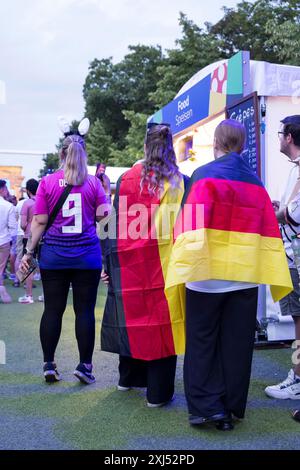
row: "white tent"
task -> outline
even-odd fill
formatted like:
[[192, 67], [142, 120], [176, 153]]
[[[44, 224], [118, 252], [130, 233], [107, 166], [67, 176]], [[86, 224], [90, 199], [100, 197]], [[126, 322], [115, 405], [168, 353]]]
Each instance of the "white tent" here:
[[[130, 168], [124, 167], [113, 167], [107, 166], [106, 169], [106, 174], [110, 180], [112, 188], [113, 190], [120, 176], [128, 170]], [[88, 166], [88, 170], [89, 174], [94, 175], [95, 175], [96, 170], [96, 166]]]
[[[298, 106], [300, 103], [300, 67], [288, 65], [274, 64], [263, 61], [256, 61], [250, 60], [250, 92], [256, 91], [259, 96], [292, 96], [298, 99]], [[193, 75], [183, 86], [179, 91], [176, 96], [179, 96], [200, 81], [220, 65], [226, 62], [225, 60], [220, 60], [220, 61], [210, 64]]]

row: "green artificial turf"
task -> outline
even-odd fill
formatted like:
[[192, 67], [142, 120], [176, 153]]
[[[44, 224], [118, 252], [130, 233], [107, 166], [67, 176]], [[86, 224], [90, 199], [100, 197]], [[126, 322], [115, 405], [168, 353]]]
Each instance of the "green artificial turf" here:
[[[232, 433], [221, 433], [212, 426], [202, 428], [189, 426], [183, 390], [182, 367], [183, 359], [179, 357], [175, 400], [163, 409], [150, 409], [146, 407], [144, 390], [137, 389], [126, 392], [116, 391], [118, 358], [114, 355], [100, 352], [99, 342], [100, 322], [105, 299], [105, 287], [101, 287], [96, 308], [97, 331], [94, 367], [97, 383], [91, 386], [83, 386], [74, 377], [72, 373], [78, 361], [78, 354], [74, 331], [74, 314], [71, 306], [72, 294], [71, 290], [67, 309], [64, 316], [62, 336], [57, 351], [57, 364], [65, 380], [56, 384], [45, 384], [42, 375], [42, 357], [39, 339], [39, 324], [44, 304], [22, 305], [16, 302], [18, 296], [23, 295], [23, 290], [9, 287], [14, 303], [7, 305], [0, 304], [0, 339], [6, 342], [7, 364], [0, 367], [0, 449], [43, 449], [47, 448], [68, 449], [193, 449], [242, 449], [246, 448], [287, 449], [300, 449], [300, 425], [291, 419], [290, 412], [298, 403], [270, 399], [265, 396], [264, 389], [274, 377], [273, 383], [284, 377], [290, 366], [291, 351], [283, 349], [255, 351], [254, 362], [246, 420], [237, 423]], [[41, 294], [40, 282], [34, 292], [34, 298]]]

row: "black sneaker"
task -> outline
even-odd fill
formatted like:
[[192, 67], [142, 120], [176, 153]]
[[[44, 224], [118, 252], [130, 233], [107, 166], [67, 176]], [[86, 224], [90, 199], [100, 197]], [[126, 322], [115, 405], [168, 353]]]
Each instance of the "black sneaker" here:
[[52, 383], [57, 382], [61, 380], [61, 376], [57, 370], [56, 364], [51, 362], [46, 362], [43, 368], [44, 372], [44, 376], [47, 383]]
[[91, 373], [92, 369], [88, 369], [83, 363], [79, 363], [74, 372], [74, 375], [84, 384], [91, 384], [95, 383], [96, 379], [95, 378]]

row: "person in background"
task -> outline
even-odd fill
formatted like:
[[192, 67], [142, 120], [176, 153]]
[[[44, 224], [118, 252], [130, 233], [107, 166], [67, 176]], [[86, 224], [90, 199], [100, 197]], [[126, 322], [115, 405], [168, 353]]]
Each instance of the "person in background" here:
[[7, 198], [8, 201], [15, 206], [16, 206], [18, 201], [17, 200], [16, 196], [12, 194], [9, 194]]
[[3, 281], [3, 274], [10, 254], [11, 244], [12, 238], [16, 230], [16, 222], [15, 207], [9, 202], [6, 199], [9, 195], [6, 183], [6, 181], [1, 179], [0, 182], [0, 298], [3, 303], [10, 303], [12, 300], [5, 287]]
[[[17, 227], [16, 225], [16, 229], [12, 236], [11, 246], [10, 253], [9, 261], [10, 269], [9, 279], [13, 282], [13, 286], [17, 280], [16, 275], [15, 265], [17, 253], [17, 246], [16, 248], [17, 240]], [[16, 208], [18, 202], [16, 196], [10, 194], [7, 200]], [[15, 208], [15, 214], [17, 218], [17, 211]]]
[[[21, 198], [20, 198], [16, 206], [16, 210], [17, 230], [16, 251], [15, 270], [15, 272], [17, 272], [19, 268], [20, 263], [23, 256], [24, 247], [23, 246], [23, 242], [24, 232], [21, 227], [21, 211], [22, 207], [25, 202], [25, 198], [23, 197]], [[20, 282], [17, 278], [13, 284], [14, 287], [18, 287], [20, 286]]]
[[46, 382], [53, 383], [61, 380], [55, 361], [55, 353], [61, 332], [63, 315], [66, 308], [70, 284], [72, 284], [76, 336], [79, 352], [79, 362], [73, 374], [84, 384], [91, 384], [96, 381], [92, 371], [92, 361], [95, 337], [95, 307], [101, 271], [101, 251], [96, 232], [95, 223], [107, 215], [108, 208], [104, 191], [98, 179], [94, 176], [88, 175], [86, 147], [83, 136], [88, 132], [89, 122], [86, 118], [79, 125], [78, 132], [72, 132], [65, 120], [61, 119], [61, 127], [65, 135], [60, 153], [61, 167], [54, 173], [42, 178], [37, 192], [33, 220], [31, 226], [31, 239], [27, 244], [26, 253], [22, 259], [21, 268], [24, 272], [28, 268], [31, 258], [44, 231], [47, 226], [48, 220], [62, 194], [65, 190], [65, 186], [69, 185], [70, 192], [49, 229], [45, 232], [39, 262], [44, 294], [44, 311], [40, 326], [40, 336], [44, 359], [44, 375]]
[[[99, 180], [100, 181], [106, 195], [107, 203], [111, 205], [111, 189], [110, 180], [108, 177], [105, 173], [106, 169], [106, 165], [103, 163], [97, 163], [95, 175]], [[108, 252], [108, 240], [106, 237], [105, 239], [101, 239], [100, 232], [100, 224], [97, 224], [97, 234], [100, 240], [101, 249], [102, 253], [102, 259], [103, 269], [106, 270], [107, 268], [107, 262], [106, 260]]]
[[107, 198], [107, 202], [111, 204], [111, 189], [110, 180], [106, 174], [105, 173], [106, 169], [106, 165], [103, 163], [98, 163], [96, 167], [96, 171], [95, 175], [100, 181], [102, 185]]
[[[213, 147], [216, 160], [195, 170], [185, 194], [181, 213], [175, 226], [176, 238], [171, 254], [166, 285], [166, 292], [175, 285], [186, 284], [186, 350], [184, 362], [184, 383], [189, 415], [189, 424], [196, 426], [202, 426], [213, 422], [219, 431], [229, 431], [234, 428], [233, 417], [244, 418], [248, 393], [255, 336], [258, 290], [258, 284], [270, 284], [274, 300], [278, 300], [291, 291], [292, 286], [278, 225], [270, 199], [260, 180], [241, 155], [244, 148], [246, 132], [244, 126], [237, 121], [228, 119], [221, 122], [215, 130]], [[188, 215], [192, 224], [182, 228], [179, 221], [186, 220]]]
[[[26, 190], [28, 198], [22, 206], [20, 214], [21, 220], [20, 222], [21, 228], [24, 232], [23, 243], [23, 254], [24, 256], [27, 244], [30, 239], [31, 235], [31, 224], [33, 219], [36, 195], [37, 190], [39, 185], [38, 181], [34, 179], [29, 179], [26, 184]], [[26, 295], [19, 297], [18, 302], [24, 304], [30, 304], [34, 303], [33, 296], [32, 297], [33, 278], [34, 274], [31, 274], [26, 280]], [[34, 255], [36, 258], [36, 253]]]
[[[184, 314], [182, 310], [183, 301], [181, 297], [184, 293], [175, 288], [168, 298], [164, 292], [166, 271], [173, 240], [173, 226], [174, 220], [169, 218], [167, 212], [169, 205], [175, 206], [178, 213], [184, 190], [184, 179], [178, 168], [173, 147], [172, 134], [168, 125], [150, 123], [148, 126], [145, 139], [145, 158], [142, 163], [136, 164], [119, 179], [114, 202], [117, 221], [117, 238], [109, 240], [108, 270], [109, 286], [102, 324], [101, 339], [102, 350], [119, 354], [119, 382], [117, 387], [119, 391], [129, 391], [131, 387], [146, 387], [147, 406], [153, 408], [165, 405], [173, 399], [177, 355], [184, 352]], [[143, 216], [138, 233], [131, 233], [131, 229], [135, 222], [132, 210], [140, 206]], [[170, 224], [168, 234], [161, 233], [160, 226], [167, 219]], [[153, 207], [156, 207], [154, 218]]]
[[[16, 231], [12, 234], [10, 253], [9, 259], [8, 259], [6, 268], [4, 271], [4, 277], [7, 278], [12, 281], [15, 282], [16, 279], [15, 270], [16, 246]], [[8, 192], [6, 197], [5, 199], [15, 207], [16, 207], [17, 203], [17, 201], [16, 197]], [[9, 267], [9, 272], [8, 269], [8, 265]]]
[[290, 270], [294, 290], [280, 301], [280, 307], [282, 316], [291, 315], [294, 320], [296, 345], [298, 349], [298, 355], [294, 353], [293, 357], [298, 356], [298, 361], [290, 370], [286, 379], [277, 384], [266, 387], [265, 392], [270, 398], [300, 400], [300, 304], [299, 300], [300, 294], [300, 289], [299, 285], [300, 279], [294, 260], [293, 251], [291, 245], [292, 237], [300, 232], [300, 128], [300, 115], [286, 116], [281, 122], [281, 126], [278, 132], [281, 153], [288, 157], [293, 164], [286, 186], [283, 196], [279, 205], [276, 200], [273, 203], [277, 219], [280, 224], [280, 229]]

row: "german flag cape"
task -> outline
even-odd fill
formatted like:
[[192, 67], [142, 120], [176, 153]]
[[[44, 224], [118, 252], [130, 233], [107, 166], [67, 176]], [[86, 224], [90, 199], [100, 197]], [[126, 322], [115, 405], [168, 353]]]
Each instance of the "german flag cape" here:
[[169, 266], [166, 288], [172, 287], [189, 282], [213, 279], [238, 281], [270, 285], [274, 302], [280, 299], [292, 291], [292, 284], [278, 225], [270, 199], [260, 180], [239, 154], [231, 153], [197, 169], [192, 176], [182, 204], [182, 210], [175, 225], [174, 232], [175, 241]]
[[[115, 240], [110, 240], [110, 248], [108, 258], [108, 270], [110, 282], [101, 330], [101, 346], [103, 350], [138, 359], [153, 360], [183, 353], [185, 341], [184, 321], [185, 295], [183, 286], [173, 286], [166, 295], [164, 291], [169, 259], [173, 244], [173, 230], [175, 221], [181, 206], [181, 202], [184, 192], [184, 183], [182, 178], [180, 188], [172, 189], [167, 182], [160, 197], [150, 195], [148, 190], [144, 187], [142, 192], [140, 187], [142, 164], [137, 164], [120, 178], [114, 201], [114, 207], [116, 211], [116, 226], [117, 236]], [[162, 227], [166, 222], [170, 206], [173, 210], [169, 227], [163, 231]], [[140, 230], [141, 236], [135, 239], [136, 229]]]

